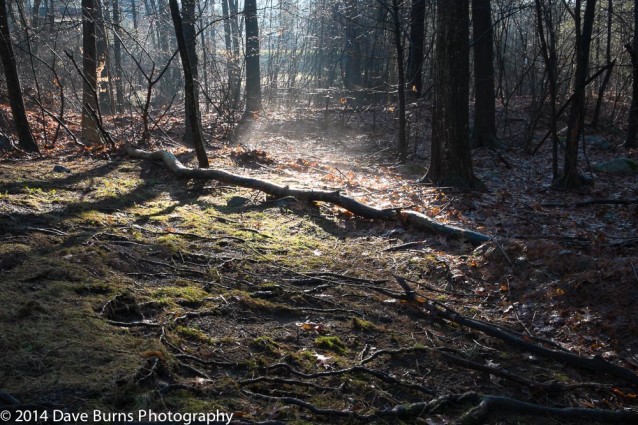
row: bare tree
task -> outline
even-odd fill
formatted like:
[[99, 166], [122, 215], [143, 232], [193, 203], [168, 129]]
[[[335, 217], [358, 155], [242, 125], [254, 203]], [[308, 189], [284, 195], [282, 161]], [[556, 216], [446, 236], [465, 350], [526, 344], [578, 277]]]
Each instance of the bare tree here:
[[82, 0], [83, 52], [83, 66], [82, 70], [83, 76], [82, 115], [82, 137], [87, 145], [94, 145], [102, 143], [102, 139], [95, 120], [99, 106], [98, 105], [96, 92], [97, 74], [97, 33], [96, 28], [97, 12], [97, 5], [96, 0]]
[[410, 44], [408, 58], [408, 83], [409, 89], [408, 93], [417, 98], [421, 96], [423, 82], [422, 73], [422, 68], [424, 56], [425, 0], [412, 0], [410, 19], [410, 37], [409, 35]]
[[199, 103], [195, 98], [195, 87], [191, 63], [186, 42], [182, 20], [177, 0], [169, 0], [171, 16], [175, 27], [175, 31], [184, 74], [186, 105], [187, 109], [186, 113], [192, 130], [193, 140], [200, 168], [209, 168], [209, 163], [204, 146], [204, 142], [200, 122]]
[[638, 146], [636, 135], [638, 128], [638, 0], [634, 0], [634, 25], [633, 44], [629, 43], [625, 46], [629, 52], [631, 57], [633, 82], [632, 89], [632, 100], [629, 114], [627, 134], [624, 145], [625, 147], [634, 148]]
[[468, 106], [469, 96], [469, 0], [437, 0], [437, 25], [434, 82], [433, 120], [430, 165], [428, 172], [424, 179], [441, 186], [448, 186], [469, 189], [484, 189], [483, 183], [474, 175], [470, 153], [469, 116]]
[[596, 0], [587, 0], [581, 27], [581, 8], [582, 0], [576, 0], [573, 14], [576, 32], [576, 68], [574, 80], [574, 87], [568, 124], [568, 129], [565, 147], [565, 159], [563, 173], [553, 183], [553, 187], [559, 189], [577, 189], [588, 182], [578, 171], [578, 152], [579, 140], [583, 131], [585, 110], [585, 89], [588, 70], [590, 47], [595, 11]]
[[494, 62], [492, 16], [490, 0], [472, 0], [473, 41], [474, 61], [474, 91], [475, 95], [474, 114], [474, 120], [472, 132], [472, 147], [498, 145], [498, 140], [496, 135], [495, 114]]
[[8, 20], [8, 14], [6, 0], [0, 0], [0, 56], [7, 84], [9, 99], [15, 126], [18, 134], [18, 146], [25, 151], [34, 152], [39, 152], [39, 149], [33, 137], [27, 117], [17, 70], [15, 58], [11, 42], [11, 38]]
[[261, 87], [260, 60], [260, 54], [259, 31], [256, 0], [245, 0], [244, 7], [246, 34], [246, 104], [245, 113], [248, 115], [256, 113], [262, 110]]
[[[182, 0], [182, 19], [185, 39], [188, 53], [191, 72], [194, 81], [198, 81], [198, 57], [196, 47], [197, 43], [195, 25], [195, 6], [196, 0]], [[186, 105], [186, 117], [184, 140], [185, 144], [193, 146], [193, 133], [191, 124], [188, 115], [191, 109], [189, 105]], [[197, 84], [194, 84], [192, 100], [199, 104], [199, 92]], [[188, 101], [192, 99], [190, 96], [186, 95], [184, 100]]]
[[558, 178], [558, 148], [559, 144], [557, 107], [556, 103], [558, 98], [557, 86], [558, 72], [556, 38], [552, 8], [547, 6], [544, 0], [535, 0], [535, 5], [538, 34], [540, 40], [541, 50], [547, 76], [548, 86], [550, 101], [550, 134], [552, 138], [552, 179]]

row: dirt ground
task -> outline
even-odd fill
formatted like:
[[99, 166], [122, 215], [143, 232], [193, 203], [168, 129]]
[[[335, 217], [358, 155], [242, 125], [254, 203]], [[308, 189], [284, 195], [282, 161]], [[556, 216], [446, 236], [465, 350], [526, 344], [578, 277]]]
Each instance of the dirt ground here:
[[[587, 369], [560, 357], [535, 353], [471, 326], [482, 323], [554, 352], [567, 352], [624, 368], [632, 375], [638, 370], [638, 324], [635, 314], [638, 301], [638, 203], [574, 205], [592, 199], [638, 200], [637, 177], [595, 173], [595, 186], [586, 193], [572, 194], [550, 190], [549, 145], [530, 156], [510, 137], [502, 150], [476, 150], [474, 156], [475, 172], [490, 189], [485, 193], [466, 193], [415, 183], [426, 172], [427, 154], [420, 151], [409, 164], [397, 164], [391, 153], [392, 132], [380, 117], [372, 128], [369, 117], [332, 117], [295, 111], [263, 117], [243, 134], [238, 147], [216, 143], [209, 148], [211, 166], [296, 187], [333, 188], [372, 206], [416, 209], [436, 219], [494, 236], [482, 246], [403, 228], [399, 223], [364, 220], [329, 204], [308, 205], [292, 199], [270, 199], [260, 193], [213, 182], [174, 178], [162, 164], [128, 158], [122, 153], [87, 152], [73, 147], [49, 151], [41, 158], [6, 156], [0, 165], [0, 386], [24, 405], [72, 411], [134, 412], [143, 409], [166, 412], [230, 412], [237, 423], [452, 423], [472, 410], [484, 395], [503, 396], [548, 407], [573, 407], [608, 410], [637, 409], [637, 383], [608, 371]], [[513, 411], [488, 416], [491, 423], [567, 423], [567, 419]], [[637, 158], [638, 152], [586, 148], [588, 161], [595, 163], [621, 156]], [[185, 164], [195, 165], [192, 153], [175, 145], [169, 146]], [[445, 315], [451, 311], [470, 322], [454, 321]]]

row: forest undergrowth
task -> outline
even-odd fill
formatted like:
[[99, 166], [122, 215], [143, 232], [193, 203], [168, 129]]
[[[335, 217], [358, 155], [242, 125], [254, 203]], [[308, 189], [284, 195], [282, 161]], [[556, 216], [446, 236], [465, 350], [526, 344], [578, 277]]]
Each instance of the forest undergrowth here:
[[[271, 199], [260, 193], [215, 182], [175, 178], [162, 164], [129, 158], [122, 152], [92, 152], [64, 143], [37, 159], [7, 154], [0, 164], [0, 364], [0, 390], [26, 405], [44, 409], [125, 412], [142, 409], [185, 412], [232, 411], [234, 423], [483, 423], [578, 423], [634, 421], [638, 402], [638, 324], [635, 313], [638, 299], [638, 182], [635, 175], [594, 174], [595, 186], [585, 193], [563, 193], [550, 189], [549, 145], [530, 156], [517, 142], [518, 132], [505, 139], [505, 149], [474, 151], [475, 174], [490, 188], [487, 193], [467, 193], [415, 183], [426, 172], [424, 153], [418, 150], [409, 164], [399, 164], [392, 157], [392, 133], [382, 121], [372, 127], [369, 116], [327, 117], [321, 112], [293, 112], [265, 115], [243, 133], [238, 145], [215, 144], [208, 147], [211, 166], [296, 187], [334, 189], [376, 208], [412, 208], [440, 221], [489, 234], [493, 240], [477, 247], [463, 241], [417, 231], [394, 222], [364, 220], [330, 204], [305, 204], [291, 198]], [[638, 157], [613, 145], [603, 150], [586, 145], [587, 160], [593, 164], [621, 156]], [[146, 149], [170, 148], [185, 164], [194, 165], [193, 153], [182, 147], [157, 144]]]

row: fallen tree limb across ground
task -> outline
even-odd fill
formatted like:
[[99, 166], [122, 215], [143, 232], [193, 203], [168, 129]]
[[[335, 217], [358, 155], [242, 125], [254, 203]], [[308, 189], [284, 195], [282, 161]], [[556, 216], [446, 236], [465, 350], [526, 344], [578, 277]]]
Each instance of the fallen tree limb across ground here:
[[223, 183], [261, 191], [269, 195], [280, 198], [287, 197], [293, 197], [299, 201], [312, 202], [324, 202], [336, 205], [345, 209], [358, 216], [368, 219], [377, 219], [391, 221], [397, 221], [415, 228], [454, 237], [462, 238], [476, 245], [489, 241], [492, 237], [477, 232], [441, 223], [425, 215], [415, 211], [404, 211], [395, 208], [385, 209], [380, 209], [363, 204], [350, 197], [342, 195], [339, 191], [318, 190], [293, 188], [276, 184], [265, 180], [247, 177], [221, 170], [212, 169], [192, 168], [183, 165], [175, 155], [167, 151], [148, 152], [128, 146], [125, 150], [130, 157], [141, 159], [163, 161], [169, 170], [176, 175], [182, 177], [206, 180], [215, 180]]
[[320, 408], [306, 401], [292, 397], [279, 397], [256, 393], [244, 390], [245, 393], [257, 398], [298, 406], [320, 416], [337, 417], [346, 417], [353, 421], [368, 423], [384, 419], [412, 419], [443, 410], [445, 406], [469, 404], [475, 405], [454, 423], [465, 425], [482, 424], [494, 417], [505, 417], [509, 419], [525, 417], [548, 418], [552, 417], [567, 420], [619, 424], [634, 424], [638, 419], [638, 413], [628, 410], [609, 410], [546, 406], [522, 401], [507, 397], [480, 394], [473, 392], [445, 395], [427, 402], [421, 402], [399, 405], [386, 409], [376, 411], [370, 414], [362, 415], [352, 411]]

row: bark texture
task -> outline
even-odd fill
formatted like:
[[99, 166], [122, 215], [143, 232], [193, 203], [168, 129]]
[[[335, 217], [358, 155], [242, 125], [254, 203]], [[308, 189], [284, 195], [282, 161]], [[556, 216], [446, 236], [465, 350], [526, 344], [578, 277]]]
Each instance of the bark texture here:
[[437, 0], [437, 27], [434, 80], [433, 125], [429, 173], [423, 178], [439, 186], [447, 186], [468, 189], [484, 189], [484, 185], [474, 176], [470, 152], [468, 103], [469, 99], [469, 0]]
[[27, 117], [19, 79], [17, 71], [15, 58], [12, 46], [8, 20], [7, 0], [0, 0], [0, 56], [6, 80], [9, 100], [12, 113], [19, 140], [18, 145], [21, 149], [31, 152], [39, 152], [39, 149], [33, 137]]
[[261, 111], [262, 107], [261, 90], [260, 58], [259, 32], [256, 0], [245, 0], [244, 7], [246, 34], [246, 107], [245, 111], [247, 115], [251, 115]]
[[83, 54], [83, 71], [82, 118], [82, 137], [85, 144], [90, 145], [102, 144], [102, 140], [99, 131], [90, 111], [98, 111], [98, 107], [96, 87], [97, 79], [97, 33], [96, 29], [97, 11], [97, 5], [96, 0], [82, 0]]
[[184, 73], [186, 106], [188, 108], [186, 112], [188, 120], [192, 130], [194, 147], [196, 152], [200, 168], [208, 168], [209, 164], [207, 156], [205, 151], [199, 116], [199, 104], [195, 99], [195, 87], [190, 60], [186, 43], [182, 21], [177, 0], [169, 0], [169, 4], [172, 18], [175, 28], [175, 32], [177, 40]]
[[472, 0], [473, 40], [474, 62], [474, 90], [475, 94], [474, 119], [471, 142], [473, 147], [492, 146], [499, 144], [496, 136], [495, 113], [494, 62], [493, 45], [493, 33], [490, 0]]

